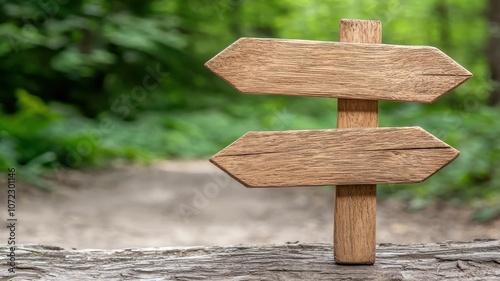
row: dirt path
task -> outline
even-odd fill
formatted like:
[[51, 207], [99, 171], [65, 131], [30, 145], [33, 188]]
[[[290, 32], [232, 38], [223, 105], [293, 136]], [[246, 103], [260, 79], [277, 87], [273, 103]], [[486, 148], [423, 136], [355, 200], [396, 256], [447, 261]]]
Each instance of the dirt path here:
[[[98, 248], [105, 249], [139, 247], [250, 244], [263, 244], [293, 242], [332, 242], [333, 212], [333, 190], [326, 188], [246, 189], [214, 168], [206, 161], [168, 162], [149, 167], [130, 167], [106, 171], [73, 171], [63, 173], [59, 190], [49, 193], [22, 185], [18, 189], [19, 204], [17, 214], [19, 219], [18, 242], [55, 245], [67, 248]], [[449, 240], [469, 240], [475, 238], [500, 238], [500, 220], [484, 225], [473, 224], [469, 220], [471, 213], [467, 208], [457, 209], [448, 207], [441, 209], [433, 208], [415, 213], [406, 213], [402, 204], [388, 201], [379, 204], [377, 212], [377, 241], [397, 243], [433, 242]], [[1, 211], [0, 219], [6, 220], [6, 212]]]

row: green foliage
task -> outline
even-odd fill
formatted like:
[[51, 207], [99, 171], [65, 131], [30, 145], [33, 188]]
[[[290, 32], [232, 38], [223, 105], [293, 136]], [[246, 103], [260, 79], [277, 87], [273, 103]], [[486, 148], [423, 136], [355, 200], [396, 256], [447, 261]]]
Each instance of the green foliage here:
[[[0, 16], [2, 20], [0, 27], [0, 35], [4, 40], [0, 41], [0, 56], [3, 62], [0, 66], [0, 82], [3, 86], [0, 101], [8, 112], [13, 112], [14, 101], [13, 94], [20, 85], [29, 92], [46, 100], [56, 100], [77, 105], [85, 115], [94, 117], [101, 112], [109, 109], [109, 101], [136, 86], [138, 77], [143, 78], [147, 66], [162, 64], [163, 71], [171, 73], [173, 81], [179, 81], [178, 85], [169, 85], [174, 88], [197, 76], [182, 66], [193, 61], [189, 55], [181, 51], [187, 44], [187, 36], [180, 31], [180, 20], [169, 1], [150, 1], [150, 3], [113, 1], [71, 1], [49, 0], [12, 3], [0, 2]], [[195, 69], [202, 67], [198, 63], [191, 63]]]
[[0, 94], [0, 169], [15, 165], [26, 180], [46, 188], [52, 187], [42, 177], [63, 167], [109, 166], [119, 160], [146, 163], [165, 158], [194, 158], [210, 156], [249, 130], [317, 129], [335, 127], [336, 101], [331, 99], [242, 95], [202, 67], [204, 62], [241, 36], [273, 37], [337, 41], [340, 18], [380, 19], [383, 23], [385, 44], [435, 45], [474, 73], [474, 78], [434, 104], [421, 104], [381, 102], [381, 126], [421, 126], [461, 151], [461, 157], [422, 184], [380, 187], [380, 195], [408, 200], [413, 209], [418, 209], [438, 200], [470, 204], [477, 208], [475, 219], [483, 221], [500, 214], [500, 110], [485, 105], [492, 87], [485, 52], [489, 24], [484, 17], [487, 1], [441, 1], [361, 0], [351, 1], [329, 0], [207, 0], [189, 1], [173, 0], [123, 1], [82, 0], [76, 1], [48, 0], [22, 2], [0, 1], [0, 59], [0, 83], [2, 87]]

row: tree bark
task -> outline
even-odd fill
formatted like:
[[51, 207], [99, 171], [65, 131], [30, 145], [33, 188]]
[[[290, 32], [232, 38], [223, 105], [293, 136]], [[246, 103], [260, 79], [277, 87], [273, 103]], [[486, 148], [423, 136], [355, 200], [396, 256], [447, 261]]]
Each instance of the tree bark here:
[[8, 249], [0, 246], [0, 254], [3, 258], [0, 274], [0, 280], [194, 280], [427, 280], [500, 280], [500, 240], [478, 239], [470, 242], [449, 242], [430, 244], [396, 245], [392, 244], [381, 244], [377, 246], [377, 262], [373, 265], [359, 266], [346, 266], [334, 264], [331, 244], [294, 244], [263, 246], [195, 247], [183, 248], [158, 248], [111, 250], [67, 250], [57, 247], [34, 245], [19, 246], [15, 252], [17, 265], [16, 275], [9, 275], [6, 260]]
[[490, 95], [489, 104], [493, 106], [500, 104], [500, 0], [489, 0], [488, 16], [489, 24], [489, 44], [488, 48], [487, 53], [490, 69], [491, 77], [493, 84], [492, 91]]

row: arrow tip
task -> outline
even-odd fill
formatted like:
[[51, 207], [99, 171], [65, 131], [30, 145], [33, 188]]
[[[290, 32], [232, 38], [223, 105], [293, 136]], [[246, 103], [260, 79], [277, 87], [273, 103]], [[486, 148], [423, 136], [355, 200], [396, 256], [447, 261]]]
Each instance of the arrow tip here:
[[215, 155], [214, 155], [210, 158], [209, 159], [210, 162], [232, 178], [237, 181], [244, 186], [248, 188], [251, 187], [253, 187], [254, 186], [250, 184], [241, 179], [234, 175], [233, 174], [232, 172], [225, 168], [223, 164], [219, 160], [218, 154], [222, 152], [222, 151]]
[[204, 64], [205, 66], [213, 72], [219, 75], [218, 71], [222, 68], [230, 66], [232, 63], [231, 57], [235, 56], [239, 54], [238, 47], [246, 43], [250, 38], [246, 37], [241, 37], [230, 45], [221, 51]]
[[247, 41], [253, 38], [243, 37], [234, 42], [226, 48], [220, 52], [211, 59], [204, 64], [207, 68], [222, 79], [233, 87], [239, 90], [236, 84], [229, 78], [234, 76], [232, 75], [227, 75], [239, 70], [241, 69], [236, 65], [239, 60], [240, 59], [244, 61], [247, 59], [241, 56], [245, 56], [245, 51], [243, 47], [246, 45]]
[[[418, 181], [415, 181], [415, 183], [419, 183], [423, 182], [435, 174], [455, 160], [460, 154], [458, 150], [426, 131], [420, 127], [416, 127], [421, 133], [423, 139], [425, 135], [425, 137], [434, 139], [438, 145], [434, 147], [440, 150], [440, 154], [442, 161], [436, 168], [433, 172], [424, 177]], [[437, 162], [432, 163], [436, 164]]]
[[[422, 74], [433, 80], [428, 81], [434, 85], [434, 89], [439, 91], [440, 94], [433, 96], [426, 102], [431, 103], [435, 102], [438, 99], [460, 86], [473, 76], [473, 74], [439, 49], [434, 47], [428, 47], [429, 51], [435, 54], [432, 58], [433, 60], [430, 68], [437, 72], [426, 73]], [[447, 79], [440, 79], [445, 78]]]

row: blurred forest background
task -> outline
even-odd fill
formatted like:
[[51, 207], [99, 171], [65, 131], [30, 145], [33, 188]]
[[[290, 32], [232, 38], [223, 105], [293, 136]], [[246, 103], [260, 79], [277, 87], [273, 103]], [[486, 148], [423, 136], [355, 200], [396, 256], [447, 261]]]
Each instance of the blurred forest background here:
[[475, 219], [484, 221], [497, 216], [500, 212], [500, 0], [422, 0], [418, 1], [384, 0], [158, 0], [151, 1], [57, 0], [4, 1], [0, 2], [0, 60], [0, 166], [3, 171], [14, 165], [21, 174], [19, 178], [42, 188], [53, 187], [45, 178], [63, 168], [106, 167], [124, 163], [151, 163], [159, 159], [207, 158], [249, 130], [272, 130], [334, 128], [336, 124], [336, 99], [242, 95], [203, 67], [206, 61], [240, 37], [270, 37], [338, 41], [338, 26], [341, 18], [375, 19], [382, 20], [384, 44], [431, 45], [439, 48], [474, 74], [472, 79], [434, 104], [380, 102], [380, 126], [420, 126], [461, 151], [461, 157], [423, 184], [386, 186], [378, 189], [383, 198], [391, 197], [409, 201], [411, 208], [418, 209], [437, 201], [471, 205], [477, 210]]

